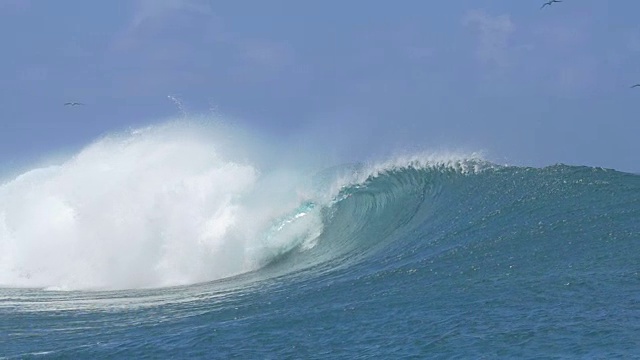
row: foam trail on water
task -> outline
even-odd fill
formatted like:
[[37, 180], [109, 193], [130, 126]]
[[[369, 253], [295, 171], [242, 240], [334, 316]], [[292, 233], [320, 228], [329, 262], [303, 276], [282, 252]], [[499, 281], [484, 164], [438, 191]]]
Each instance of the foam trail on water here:
[[172, 124], [141, 129], [99, 140], [59, 165], [30, 170], [0, 185], [0, 286], [46, 287], [55, 289], [138, 288], [178, 285], [212, 280], [256, 269], [268, 260], [268, 255], [307, 241], [320, 233], [322, 224], [317, 213], [304, 213], [303, 220], [277, 236], [265, 236], [273, 221], [298, 207], [301, 200], [296, 191], [302, 177], [294, 171], [270, 169], [252, 161], [247, 152], [253, 142], [220, 129], [205, 134], [198, 126]]

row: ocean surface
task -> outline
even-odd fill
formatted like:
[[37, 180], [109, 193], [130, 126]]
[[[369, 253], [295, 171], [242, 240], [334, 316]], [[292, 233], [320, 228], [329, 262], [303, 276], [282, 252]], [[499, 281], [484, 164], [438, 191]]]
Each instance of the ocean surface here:
[[536, 168], [494, 164], [475, 154], [418, 153], [359, 163], [316, 166], [238, 135], [213, 135], [166, 125], [106, 136], [65, 159], [5, 176], [0, 186], [0, 358], [239, 358], [243, 359], [482, 358], [640, 358], [640, 175], [593, 167], [560, 165]]

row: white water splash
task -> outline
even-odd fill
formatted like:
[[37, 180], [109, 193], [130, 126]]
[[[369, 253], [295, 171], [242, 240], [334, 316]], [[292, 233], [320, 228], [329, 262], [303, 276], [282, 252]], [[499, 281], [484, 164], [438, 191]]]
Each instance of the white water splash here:
[[[59, 165], [28, 171], [0, 186], [0, 286], [48, 287], [57, 289], [140, 288], [188, 284], [212, 280], [256, 269], [275, 248], [289, 247], [307, 233], [318, 233], [318, 229], [294, 229], [270, 242], [262, 235], [274, 219], [296, 208], [300, 201], [295, 190], [301, 176], [295, 172], [265, 168], [246, 160], [251, 141], [242, 141], [221, 130], [216, 136], [203, 135], [199, 128], [185, 129], [180, 124], [139, 129], [123, 135], [108, 137], [94, 143]], [[311, 221], [309, 226], [321, 227], [322, 223]]]

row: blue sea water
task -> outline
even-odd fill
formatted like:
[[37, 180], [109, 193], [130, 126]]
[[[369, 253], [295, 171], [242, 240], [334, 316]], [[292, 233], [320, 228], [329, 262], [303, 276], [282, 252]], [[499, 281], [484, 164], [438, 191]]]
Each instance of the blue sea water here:
[[218, 142], [156, 130], [101, 140], [59, 165], [36, 169], [6, 180], [0, 191], [0, 358], [420, 358], [640, 358], [640, 176], [601, 168], [561, 165], [538, 168], [496, 165], [473, 155], [412, 155], [375, 162], [327, 167], [316, 171], [268, 170], [241, 157], [233, 158]]

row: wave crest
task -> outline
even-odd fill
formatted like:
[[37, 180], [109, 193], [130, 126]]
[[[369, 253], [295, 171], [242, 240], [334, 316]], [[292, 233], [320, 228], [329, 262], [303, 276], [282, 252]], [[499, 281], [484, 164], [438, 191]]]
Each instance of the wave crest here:
[[[324, 233], [329, 219], [334, 230], [346, 227], [358, 216], [367, 217], [358, 224], [370, 224], [375, 215], [370, 211], [384, 207], [385, 196], [414, 196], [412, 191], [394, 195], [383, 190], [373, 202], [348, 202], [340, 208], [335, 205], [357, 193], [360, 186], [368, 187], [370, 180], [401, 169], [429, 169], [443, 168], [462, 173], [478, 171], [485, 165], [477, 155], [423, 154], [395, 158], [381, 162], [349, 167], [313, 176], [309, 171], [313, 164], [288, 163], [286, 152], [257, 143], [254, 138], [220, 127], [208, 132], [193, 124], [171, 123], [106, 137], [90, 145], [61, 164], [32, 170], [22, 174], [0, 186], [0, 285], [14, 287], [42, 287], [54, 289], [116, 289], [162, 287], [210, 281], [252, 271], [274, 262], [295, 250], [307, 251], [317, 246], [320, 239], [332, 236]], [[351, 212], [338, 222], [330, 215], [341, 209]], [[388, 201], [402, 207], [403, 201]], [[319, 256], [312, 263], [327, 257]], [[343, 253], [348, 247], [337, 250]]]

